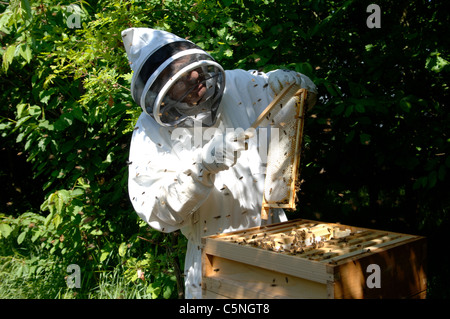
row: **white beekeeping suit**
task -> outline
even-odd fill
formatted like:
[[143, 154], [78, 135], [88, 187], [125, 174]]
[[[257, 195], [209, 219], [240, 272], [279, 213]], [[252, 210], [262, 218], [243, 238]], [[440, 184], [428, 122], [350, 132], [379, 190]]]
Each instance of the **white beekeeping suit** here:
[[188, 238], [188, 244], [185, 265], [185, 298], [201, 298], [201, 237], [226, 232], [287, 220], [282, 209], [272, 211], [267, 222], [260, 219], [265, 172], [264, 152], [260, 152], [260, 146], [267, 143], [268, 130], [259, 129], [244, 145], [241, 132], [248, 129], [285, 83], [295, 81], [315, 92], [315, 86], [307, 77], [295, 72], [276, 71], [266, 74], [255, 71], [234, 70], [226, 71], [208, 54], [192, 43], [167, 32], [145, 28], [130, 28], [121, 33], [133, 73], [131, 88], [133, 99], [144, 109], [136, 124], [132, 137], [129, 160], [129, 195], [136, 213], [153, 228], [163, 232], [171, 232], [179, 229]]

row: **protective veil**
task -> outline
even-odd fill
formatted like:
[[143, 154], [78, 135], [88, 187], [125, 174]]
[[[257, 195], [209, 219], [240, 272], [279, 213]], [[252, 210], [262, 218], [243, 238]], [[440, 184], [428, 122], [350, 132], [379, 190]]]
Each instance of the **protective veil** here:
[[[228, 232], [286, 220], [286, 216], [281, 209], [271, 211], [268, 221], [261, 221], [260, 216], [265, 175], [264, 151], [260, 151], [262, 145], [266, 145], [269, 133], [269, 128], [259, 128], [253, 138], [249, 139], [246, 150], [241, 151], [239, 157], [228, 168], [215, 171], [207, 169], [203, 164], [202, 155], [209, 142], [218, 134], [225, 134], [231, 131], [242, 131], [250, 127], [258, 116], [273, 99], [274, 94], [268, 83], [268, 74], [252, 71], [237, 70], [221, 72], [221, 68], [208, 62], [204, 74], [212, 73], [212, 92], [205, 93], [206, 107], [199, 113], [207, 123], [197, 123], [194, 115], [186, 115], [181, 123], [176, 119], [166, 120], [155, 113], [155, 104], [140, 104], [144, 111], [138, 119], [132, 138], [129, 161], [129, 196], [137, 214], [153, 228], [163, 232], [171, 232], [179, 229], [188, 239], [188, 244], [185, 265], [185, 290], [186, 298], [201, 298], [201, 237], [213, 234]], [[138, 104], [147, 101], [141, 96], [147, 96], [146, 89], [151, 86], [145, 76], [141, 76], [139, 70], [148, 58], [148, 54], [168, 43], [180, 41], [176, 36], [166, 32], [147, 29], [128, 29], [122, 33], [125, 45], [137, 51], [127, 50], [134, 72], [132, 86], [133, 97]], [[154, 90], [158, 104], [160, 91]], [[208, 61], [206, 53], [197, 53]], [[220, 100], [220, 106], [209, 101]], [[176, 50], [170, 54], [176, 55], [180, 51]], [[146, 57], [141, 56], [145, 52]]]
[[[218, 115], [218, 111], [224, 88], [224, 70], [211, 56], [191, 42], [164, 31], [141, 28], [131, 28], [122, 32], [123, 41], [134, 72], [131, 85], [132, 96], [135, 102], [141, 106], [144, 112], [153, 117], [157, 123], [163, 126], [175, 126], [193, 127], [197, 122], [204, 126], [210, 126], [214, 124]], [[193, 71], [196, 75], [195, 79], [189, 76]]]

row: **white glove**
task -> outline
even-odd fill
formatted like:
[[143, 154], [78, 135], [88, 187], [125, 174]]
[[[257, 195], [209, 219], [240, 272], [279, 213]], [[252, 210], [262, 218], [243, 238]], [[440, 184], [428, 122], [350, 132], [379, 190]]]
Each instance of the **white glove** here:
[[275, 94], [279, 94], [285, 86], [289, 86], [291, 84], [295, 83], [305, 89], [312, 93], [317, 94], [317, 89], [314, 83], [306, 76], [300, 73], [290, 70], [281, 69], [272, 72], [269, 74], [268, 83], [271, 88]]
[[232, 132], [225, 135], [220, 134], [216, 135], [203, 147], [202, 154], [202, 163], [206, 170], [213, 174], [215, 174], [221, 171], [226, 170], [235, 165], [237, 160], [240, 155], [240, 152], [246, 148], [245, 143], [245, 137], [244, 133], [239, 134]]

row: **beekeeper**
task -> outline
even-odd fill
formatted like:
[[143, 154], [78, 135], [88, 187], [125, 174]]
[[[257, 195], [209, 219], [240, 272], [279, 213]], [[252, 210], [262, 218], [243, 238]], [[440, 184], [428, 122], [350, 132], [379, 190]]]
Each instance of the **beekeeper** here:
[[130, 28], [122, 32], [122, 38], [133, 73], [131, 84], [132, 98], [143, 110], [137, 122], [132, 136], [129, 159], [129, 195], [136, 213], [153, 228], [162, 232], [172, 232], [179, 229], [188, 239], [185, 267], [185, 298], [201, 298], [201, 237], [213, 234], [226, 232], [287, 220], [282, 209], [272, 210], [267, 222], [260, 219], [265, 172], [264, 160], [258, 150], [261, 140], [253, 138], [245, 140], [243, 131], [247, 129], [284, 86], [295, 81], [312, 92], [316, 92], [316, 86], [306, 76], [292, 71], [278, 70], [267, 73], [239, 70], [226, 71], [207, 53], [191, 42], [168, 32], [146, 28]]

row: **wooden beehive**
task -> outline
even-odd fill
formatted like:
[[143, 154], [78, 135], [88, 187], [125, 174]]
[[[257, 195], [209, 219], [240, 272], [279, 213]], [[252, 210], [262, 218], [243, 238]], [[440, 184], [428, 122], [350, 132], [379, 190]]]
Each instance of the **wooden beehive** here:
[[299, 219], [287, 222], [205, 237], [202, 240], [202, 284], [203, 298], [316, 298], [334, 299], [367, 298], [426, 298], [426, 241], [424, 237], [336, 224]]

